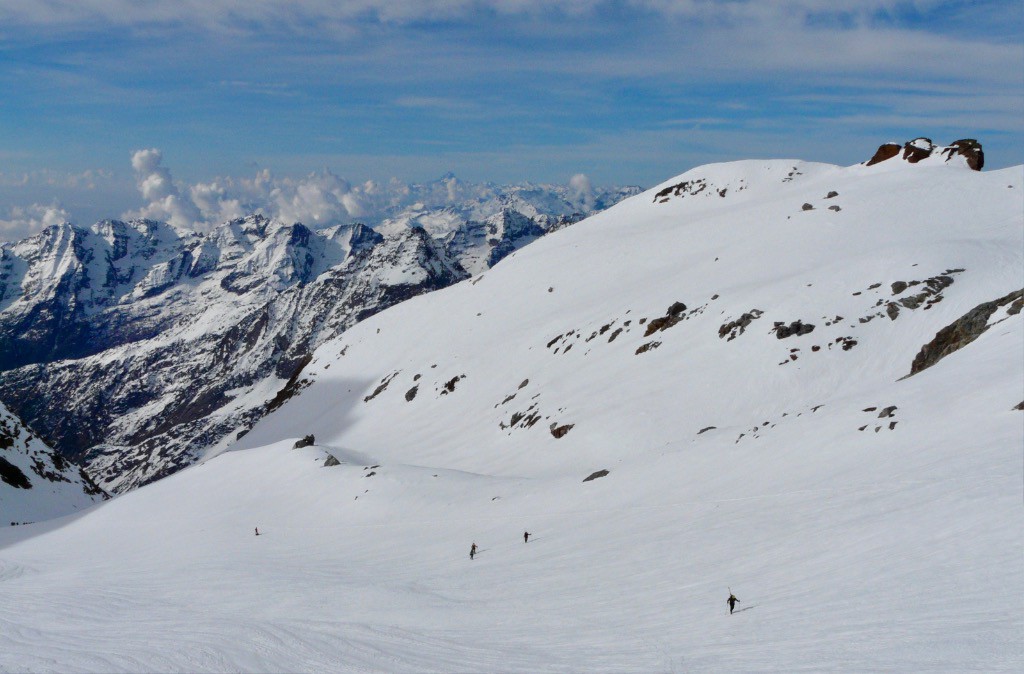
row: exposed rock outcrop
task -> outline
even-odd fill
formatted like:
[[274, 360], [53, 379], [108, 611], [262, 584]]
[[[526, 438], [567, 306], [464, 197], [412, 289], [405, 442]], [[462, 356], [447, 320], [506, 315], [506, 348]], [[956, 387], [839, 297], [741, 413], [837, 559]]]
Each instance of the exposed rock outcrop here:
[[1007, 314], [1012, 315], [1019, 313], [1024, 306], [1024, 289], [1014, 291], [1001, 298], [979, 305], [939, 331], [933, 340], [923, 346], [913, 361], [910, 373], [906, 376], [911, 376], [935, 364], [943, 358], [973, 342], [990, 327], [989, 320], [1001, 307], [1007, 307]]
[[783, 339], [792, 336], [800, 336], [811, 333], [815, 328], [814, 324], [805, 324], [800, 320], [796, 320], [787, 325], [783, 322], [775, 322], [773, 329], [778, 339]]
[[901, 145], [891, 142], [881, 145], [873, 156], [865, 163], [868, 167], [900, 156], [903, 161], [912, 164], [916, 164], [926, 160], [938, 159], [944, 162], [949, 162], [957, 157], [961, 157], [966, 165], [973, 170], [980, 171], [984, 165], [984, 154], [981, 144], [975, 139], [958, 139], [946, 147], [936, 146], [930, 138], [918, 137]]
[[647, 326], [644, 335], [645, 337], [649, 336], [658, 331], [663, 331], [675, 325], [684, 318], [684, 313], [687, 308], [684, 303], [677, 301], [668, 307], [665, 315], [651, 320]]
[[106, 498], [106, 494], [93, 483], [80, 467], [56, 453], [24, 425], [21, 420], [0, 403], [0, 512], [1, 524], [22, 524], [66, 515]]

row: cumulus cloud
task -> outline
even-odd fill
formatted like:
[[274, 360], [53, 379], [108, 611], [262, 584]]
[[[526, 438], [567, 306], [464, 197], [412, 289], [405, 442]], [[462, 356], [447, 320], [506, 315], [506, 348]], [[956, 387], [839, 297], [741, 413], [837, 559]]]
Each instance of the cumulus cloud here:
[[314, 173], [299, 181], [282, 181], [274, 187], [270, 194], [279, 218], [285, 221], [303, 222], [313, 226], [324, 226], [362, 213], [358, 199], [352, 192], [352, 186], [345, 180], [328, 171]]
[[[355, 184], [326, 169], [298, 178], [276, 176], [267, 169], [260, 170], [252, 178], [222, 177], [186, 186], [175, 183], [159, 149], [151, 148], [133, 152], [132, 163], [139, 192], [146, 203], [141, 209], [124, 213], [123, 219], [146, 218], [162, 220], [176, 226], [206, 231], [227, 221], [257, 213], [288, 223], [298, 222], [316, 228], [359, 221], [373, 226], [407, 209], [414, 211], [455, 206], [497, 204], [501, 199], [501, 190], [490, 183], [479, 184], [463, 182], [450, 173], [432, 182], [409, 184], [395, 178], [385, 182], [371, 180]], [[596, 202], [595, 189], [586, 174], [575, 174], [565, 187], [546, 186], [563, 195], [572, 210], [592, 211]], [[528, 191], [532, 188], [526, 183], [522, 189]]]
[[12, 240], [18, 240], [32, 235], [52, 225], [60, 224], [71, 220], [68, 212], [58, 204], [54, 203], [49, 205], [35, 204], [25, 207], [16, 206], [11, 208], [6, 219], [0, 217], [0, 238]]
[[275, 177], [268, 169], [261, 170], [252, 178], [223, 177], [185, 187], [176, 184], [168, 167], [164, 166], [162, 152], [157, 147], [135, 151], [131, 157], [138, 191], [146, 203], [142, 208], [124, 213], [124, 219], [147, 218], [165, 221], [175, 226], [205, 230], [220, 223], [252, 213], [261, 213], [288, 222], [300, 222], [316, 227], [351, 221], [367, 214], [371, 209], [371, 203], [388, 199], [372, 181], [355, 188], [346, 180], [327, 170], [311, 173], [303, 178]]
[[142, 209], [124, 214], [129, 218], [145, 218], [167, 222], [174, 226], [189, 228], [203, 225], [201, 211], [190, 198], [183, 197], [174, 183], [169, 169], [162, 165], [162, 152], [157, 148], [137, 150], [132, 156], [132, 166], [135, 172], [138, 188], [146, 204]]
[[595, 200], [592, 185], [590, 180], [586, 175], [582, 174], [573, 175], [569, 182], [570, 193], [575, 204], [581, 205], [584, 211], [588, 211], [593, 210]]

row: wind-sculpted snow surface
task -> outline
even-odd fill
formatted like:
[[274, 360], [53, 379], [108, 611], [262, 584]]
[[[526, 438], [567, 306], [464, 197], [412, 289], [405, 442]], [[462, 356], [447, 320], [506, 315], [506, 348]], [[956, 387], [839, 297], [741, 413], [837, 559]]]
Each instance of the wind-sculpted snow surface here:
[[[700, 167], [561, 232], [551, 233], [474, 278], [383, 311], [319, 346], [288, 398], [228, 450], [211, 452], [207, 461], [104, 504], [77, 520], [0, 531], [0, 670], [294, 671], [1020, 671], [1024, 585], [1021, 491], [1024, 314], [1000, 306], [973, 340], [911, 377], [904, 378], [921, 347], [972, 309], [1020, 290], [1024, 253], [1023, 168], [981, 173], [947, 163], [839, 167], [793, 161], [753, 161]], [[731, 590], [742, 602], [731, 616], [725, 602]], [[292, 448], [310, 434], [315, 445]]]

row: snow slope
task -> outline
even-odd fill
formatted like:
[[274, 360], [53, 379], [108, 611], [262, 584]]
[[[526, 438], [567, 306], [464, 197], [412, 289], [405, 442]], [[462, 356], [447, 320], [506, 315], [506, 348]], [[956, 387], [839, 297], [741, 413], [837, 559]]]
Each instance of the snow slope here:
[[[1023, 169], [978, 173], [952, 165], [831, 166], [790, 161], [752, 161], [701, 167], [527, 247], [479, 277], [404, 303], [366, 320], [318, 349], [299, 391], [228, 451], [72, 519], [0, 531], [0, 671], [967, 671], [1019, 671], [1024, 665], [1024, 544], [1021, 527], [1024, 366], [1024, 315], [1013, 293], [1024, 285]], [[1001, 301], [969, 331], [973, 341], [933, 341], [939, 331], [993, 299]], [[927, 343], [947, 356], [908, 377], [915, 357]], [[730, 588], [743, 602], [731, 617], [724, 603]], [[291, 449], [296, 438], [315, 432], [317, 446]], [[467, 558], [473, 540], [482, 554]]]
[[72, 464], [57, 454], [23, 425], [21, 421], [0, 402], [0, 526], [19, 525], [63, 516], [101, 501], [105, 496], [77, 465]]
[[587, 185], [473, 185], [449, 177], [422, 185], [393, 185], [374, 193], [376, 231], [358, 223], [317, 230], [255, 214], [223, 223], [204, 235], [150, 220], [103, 221], [86, 228], [63, 223], [15, 244], [0, 243], [0, 399], [65, 457], [85, 465], [92, 478], [110, 491], [124, 491], [159, 478], [193, 462], [201, 450], [246, 432], [319, 345], [361, 319], [411, 296], [447, 285], [488, 268], [533, 240], [639, 191], [635, 188], [596, 189]]

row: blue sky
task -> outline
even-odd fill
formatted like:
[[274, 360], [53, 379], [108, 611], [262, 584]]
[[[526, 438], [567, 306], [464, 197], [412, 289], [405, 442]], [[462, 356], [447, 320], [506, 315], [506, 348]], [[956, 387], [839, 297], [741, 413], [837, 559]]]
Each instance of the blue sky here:
[[936, 0], [633, 0], [339, 0], [180, 0], [171, 3], [130, 0], [0, 0], [0, 240], [18, 237], [62, 216], [84, 223], [145, 207], [132, 157], [140, 149], [160, 148], [156, 160], [170, 191], [187, 200], [191, 186], [231, 183], [267, 170], [278, 180], [326, 170], [350, 180], [429, 180], [451, 170], [466, 180], [564, 182], [582, 172], [597, 184], [653, 184], [702, 163], [756, 157], [786, 157], [850, 164], [866, 159], [881, 142], [927, 135], [941, 144], [969, 135], [983, 141], [989, 168], [1024, 162], [1024, 10], [1019, 0], [964, 2]]

